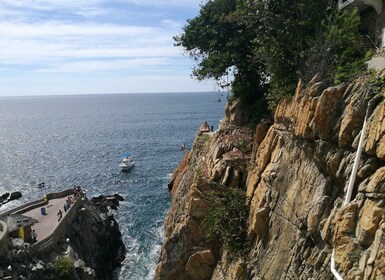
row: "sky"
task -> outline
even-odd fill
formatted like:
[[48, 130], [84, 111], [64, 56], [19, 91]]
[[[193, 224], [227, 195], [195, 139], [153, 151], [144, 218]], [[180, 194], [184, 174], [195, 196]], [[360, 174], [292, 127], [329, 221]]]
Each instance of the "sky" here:
[[193, 18], [199, 14], [201, 0], [0, 0], [0, 96], [46, 95], [118, 93], [214, 91], [214, 83], [210, 81], [199, 82], [191, 78], [193, 62], [189, 57], [183, 54], [183, 49], [174, 46], [173, 36], [180, 34], [187, 19]]

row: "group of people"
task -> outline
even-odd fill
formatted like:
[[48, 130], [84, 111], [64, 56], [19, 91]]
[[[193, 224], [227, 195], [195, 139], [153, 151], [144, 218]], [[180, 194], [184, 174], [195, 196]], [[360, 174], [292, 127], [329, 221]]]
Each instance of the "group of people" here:
[[64, 208], [63, 206], [65, 212], [69, 211], [68, 210], [75, 201], [75, 198], [73, 196], [69, 196], [66, 200], [66, 203], [64, 204]]
[[74, 196], [76, 198], [74, 199], [79, 198], [83, 195], [83, 191], [81, 187], [77, 185], [74, 185], [73, 190]]
[[[74, 185], [73, 190], [73, 195], [67, 197], [66, 202], [63, 207], [64, 208], [64, 212], [67, 212], [72, 205], [73, 204], [75, 203], [76, 199], [77, 199], [83, 196], [84, 193], [81, 187], [77, 185]], [[37, 233], [34, 231], [36, 230], [32, 230], [31, 236], [32, 234], [32, 242], [35, 243], [37, 242]], [[63, 217], [63, 212], [60, 208], [57, 214], [58, 222], [60, 222]]]
[[[67, 197], [66, 202], [63, 206], [64, 212], [66, 212], [70, 209], [71, 205], [75, 202], [75, 200], [79, 198], [83, 195], [83, 191], [81, 187], [77, 185], [74, 185], [73, 188], [73, 195]], [[58, 223], [62, 218], [63, 216], [63, 212], [60, 208], [57, 214], [58, 219]]]

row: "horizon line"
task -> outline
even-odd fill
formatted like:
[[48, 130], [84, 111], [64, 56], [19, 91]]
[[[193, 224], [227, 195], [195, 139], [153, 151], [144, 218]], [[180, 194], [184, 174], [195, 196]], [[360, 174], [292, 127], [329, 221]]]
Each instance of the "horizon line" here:
[[28, 95], [30, 94], [22, 95], [0, 95], [0, 99], [3, 98], [12, 98], [31, 97], [58, 97], [63, 96], [61, 97], [70, 96], [74, 96], [95, 95], [119, 95], [140, 94], [179, 94], [200, 93], [217, 93], [221, 94], [225, 93], [229, 93], [231, 91], [222, 91], [216, 90], [218, 91], [171, 91], [149, 92], [122, 92], [100, 93], [79, 93], [57, 94], [34, 94]]

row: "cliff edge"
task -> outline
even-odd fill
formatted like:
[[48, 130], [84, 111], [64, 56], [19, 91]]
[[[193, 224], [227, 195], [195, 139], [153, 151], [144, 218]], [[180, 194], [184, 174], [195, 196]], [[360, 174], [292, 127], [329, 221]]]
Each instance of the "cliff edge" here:
[[[326, 88], [323, 84], [315, 79], [305, 87], [299, 82], [295, 95], [290, 99], [281, 101], [272, 120], [267, 119], [253, 128], [244, 126], [245, 122], [234, 101], [229, 104], [220, 130], [214, 133], [198, 133], [191, 151], [187, 152], [170, 183], [172, 199], [170, 210], [165, 220], [165, 239], [156, 273], [156, 279], [331, 279], [330, 262], [333, 248], [335, 252], [336, 268], [345, 279], [385, 279], [385, 187], [385, 131], [383, 94], [375, 94], [365, 78], [359, 78], [355, 83]], [[231, 255], [222, 241], [208, 240], [207, 218], [212, 208], [209, 198], [217, 184], [230, 188], [241, 189], [246, 194], [244, 202], [249, 209], [247, 225], [247, 248], [242, 255]], [[343, 207], [343, 201], [354, 161], [367, 106], [370, 99], [374, 105], [371, 110], [365, 137], [362, 155], [351, 201]]]

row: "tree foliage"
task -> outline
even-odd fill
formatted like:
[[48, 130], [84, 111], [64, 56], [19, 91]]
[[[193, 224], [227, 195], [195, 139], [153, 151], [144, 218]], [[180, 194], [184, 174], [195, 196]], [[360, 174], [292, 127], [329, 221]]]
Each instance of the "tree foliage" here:
[[366, 53], [360, 49], [359, 41], [363, 39], [359, 31], [360, 19], [358, 12], [355, 8], [352, 12], [339, 12], [334, 10], [329, 14], [327, 18], [323, 20], [321, 29], [318, 36], [313, 40], [313, 47], [309, 49], [306, 63], [303, 72], [303, 78], [308, 82], [316, 73], [328, 84], [337, 84], [350, 80], [358, 73], [366, 68], [366, 62], [371, 54], [371, 52]]
[[[182, 46], [186, 51], [197, 63], [193, 71], [193, 75], [200, 80], [212, 78], [218, 81], [229, 74], [230, 69], [234, 69], [234, 81], [232, 90], [236, 97], [242, 96], [246, 102], [252, 102], [261, 97], [263, 93], [261, 81], [264, 74], [264, 67], [262, 62], [254, 57], [254, 40], [256, 36], [256, 31], [237, 19], [236, 14], [241, 5], [244, 0], [209, 0], [202, 7], [200, 13], [196, 18], [189, 20], [183, 31], [182, 35], [174, 37], [177, 46]], [[228, 86], [226, 78], [220, 85], [224, 87]]]
[[233, 69], [233, 78], [230, 83], [233, 96], [241, 98], [241, 104], [256, 108], [262, 112], [266, 107], [266, 98], [270, 101], [271, 109], [281, 97], [293, 94], [299, 77], [307, 79], [318, 71], [331, 77], [334, 82], [343, 81], [351, 77], [351, 72], [345, 70], [350, 68], [359, 69], [362, 65], [362, 61], [356, 62], [361, 54], [356, 50], [354, 42], [357, 38], [359, 19], [356, 14], [351, 16], [337, 12], [336, 1], [330, 0], [208, 0], [202, 6], [198, 16], [188, 21], [181, 35], [174, 37], [177, 46], [181, 46], [197, 62], [192, 75], [200, 80], [209, 78], [219, 81], [222, 86], [227, 86], [227, 78], [223, 79]]
[[316, 36], [322, 21], [330, 11], [336, 1], [324, 0], [317, 1], [311, 0], [251, 0], [247, 2], [246, 8], [241, 12], [246, 14], [242, 17], [243, 21], [250, 22], [250, 27], [252, 22], [259, 21], [259, 31], [255, 39], [258, 43], [256, 45], [255, 55], [259, 57], [265, 62], [266, 74], [269, 78], [269, 87], [268, 98], [272, 106], [283, 96], [288, 96], [293, 94], [300, 74], [299, 69], [301, 69], [306, 51], [311, 47], [311, 42]]

